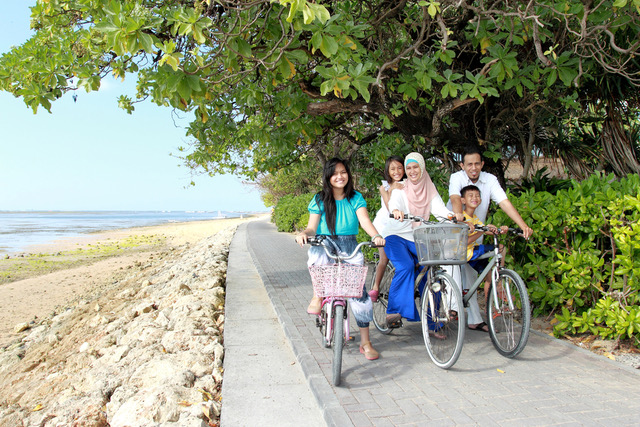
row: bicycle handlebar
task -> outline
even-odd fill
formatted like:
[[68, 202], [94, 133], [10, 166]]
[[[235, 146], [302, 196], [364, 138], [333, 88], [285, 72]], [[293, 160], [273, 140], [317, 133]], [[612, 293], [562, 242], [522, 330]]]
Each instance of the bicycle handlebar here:
[[[404, 213], [406, 214], [403, 215], [404, 219], [408, 219], [417, 222], [422, 222], [426, 224], [435, 223], [427, 220], [422, 217]], [[508, 232], [514, 234], [519, 235], [523, 234], [522, 228], [514, 227], [508, 228]], [[481, 226], [479, 225], [474, 225], [475, 230], [486, 232], [490, 231], [486, 225]], [[464, 223], [464, 221], [457, 221], [455, 218], [451, 219], [447, 218], [443, 218], [443, 221], [449, 221], [453, 223]], [[391, 218], [395, 218], [393, 214], [390, 213], [389, 216]], [[499, 232], [501, 227], [497, 227]]]
[[[455, 219], [442, 217], [440, 222], [436, 221], [431, 221], [420, 216], [405, 213], [403, 216], [404, 219], [407, 219], [416, 222], [422, 222], [426, 224], [436, 224], [442, 222], [456, 222]], [[390, 218], [395, 218], [395, 217], [391, 212], [389, 215]]]
[[318, 236], [308, 237], [307, 242], [308, 243], [313, 246], [322, 246], [326, 253], [329, 258], [340, 261], [345, 260], [351, 259], [355, 257], [362, 247], [366, 246], [371, 247], [382, 247], [377, 245], [372, 242], [363, 242], [359, 243], [351, 254], [346, 256], [334, 255], [330, 252], [329, 246], [325, 242], [327, 236], [321, 235], [316, 235]]
[[[509, 227], [507, 231], [507, 232], [518, 235], [518, 234], [522, 234], [523, 232], [520, 228], [514, 227]], [[485, 225], [479, 226], [481, 225], [477, 225], [473, 228], [478, 231], [486, 232], [490, 231], [489, 228]], [[496, 227], [498, 230], [498, 234], [502, 234], [500, 232], [500, 227]]]

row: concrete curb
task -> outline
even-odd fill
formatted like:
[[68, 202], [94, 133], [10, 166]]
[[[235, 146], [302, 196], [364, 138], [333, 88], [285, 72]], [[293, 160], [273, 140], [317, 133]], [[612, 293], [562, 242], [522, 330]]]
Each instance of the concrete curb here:
[[249, 243], [247, 233], [247, 246], [274, 308], [279, 321], [306, 378], [312, 393], [316, 399], [328, 426], [343, 426], [352, 424], [351, 420], [335, 395], [331, 387], [301, 336], [297, 328], [291, 326], [293, 322], [281, 301], [268, 276], [259, 262], [255, 262], [257, 256]]

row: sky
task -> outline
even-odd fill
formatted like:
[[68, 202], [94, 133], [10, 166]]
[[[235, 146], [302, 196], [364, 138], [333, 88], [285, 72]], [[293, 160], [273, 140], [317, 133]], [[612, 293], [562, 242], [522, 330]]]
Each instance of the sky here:
[[[176, 157], [180, 146], [188, 147], [190, 142], [185, 129], [190, 120], [187, 114], [146, 102], [137, 105], [131, 116], [117, 106], [118, 95], [126, 94], [135, 100], [135, 76], [130, 75], [124, 83], [111, 79], [104, 81], [99, 92], [76, 91], [77, 99], [74, 103], [70, 92], [52, 104], [51, 114], [41, 107], [36, 114], [20, 99], [7, 92], [0, 92], [0, 211], [33, 210], [146, 210], [267, 211], [254, 184], [243, 184], [239, 178], [227, 175], [221, 176], [195, 175]], [[30, 7], [36, 4], [35, 0], [0, 1], [0, 54], [9, 51], [12, 46], [20, 45], [29, 38]], [[197, 185], [190, 186], [192, 179]]]

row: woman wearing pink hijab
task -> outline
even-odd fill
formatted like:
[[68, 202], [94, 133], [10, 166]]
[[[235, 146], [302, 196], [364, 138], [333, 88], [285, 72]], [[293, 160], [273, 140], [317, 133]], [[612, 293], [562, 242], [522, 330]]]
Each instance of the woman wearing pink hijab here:
[[426, 170], [423, 156], [414, 152], [406, 156], [404, 163], [407, 179], [403, 189], [393, 190], [389, 201], [389, 210], [397, 221], [389, 221], [384, 231], [386, 242], [385, 251], [395, 267], [395, 274], [390, 286], [387, 310], [387, 323], [389, 327], [398, 327], [401, 319], [405, 318], [409, 321], [420, 321], [419, 313], [415, 305], [414, 288], [414, 282], [417, 274], [415, 267], [418, 261], [412, 229], [421, 223], [403, 220], [404, 214], [408, 213], [428, 219], [431, 214], [440, 218], [445, 218], [453, 214], [446, 207], [430, 177]]

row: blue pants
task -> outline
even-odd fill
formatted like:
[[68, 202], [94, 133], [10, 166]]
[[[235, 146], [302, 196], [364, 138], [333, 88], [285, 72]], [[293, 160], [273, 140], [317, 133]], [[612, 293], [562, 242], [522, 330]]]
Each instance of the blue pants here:
[[391, 283], [390, 288], [388, 301], [387, 314], [391, 314], [400, 313], [402, 317], [410, 321], [420, 321], [420, 316], [415, 304], [415, 298], [414, 283], [417, 275], [416, 266], [418, 259], [414, 242], [407, 240], [395, 235], [391, 235], [386, 238], [385, 252], [395, 268], [395, 274]]

